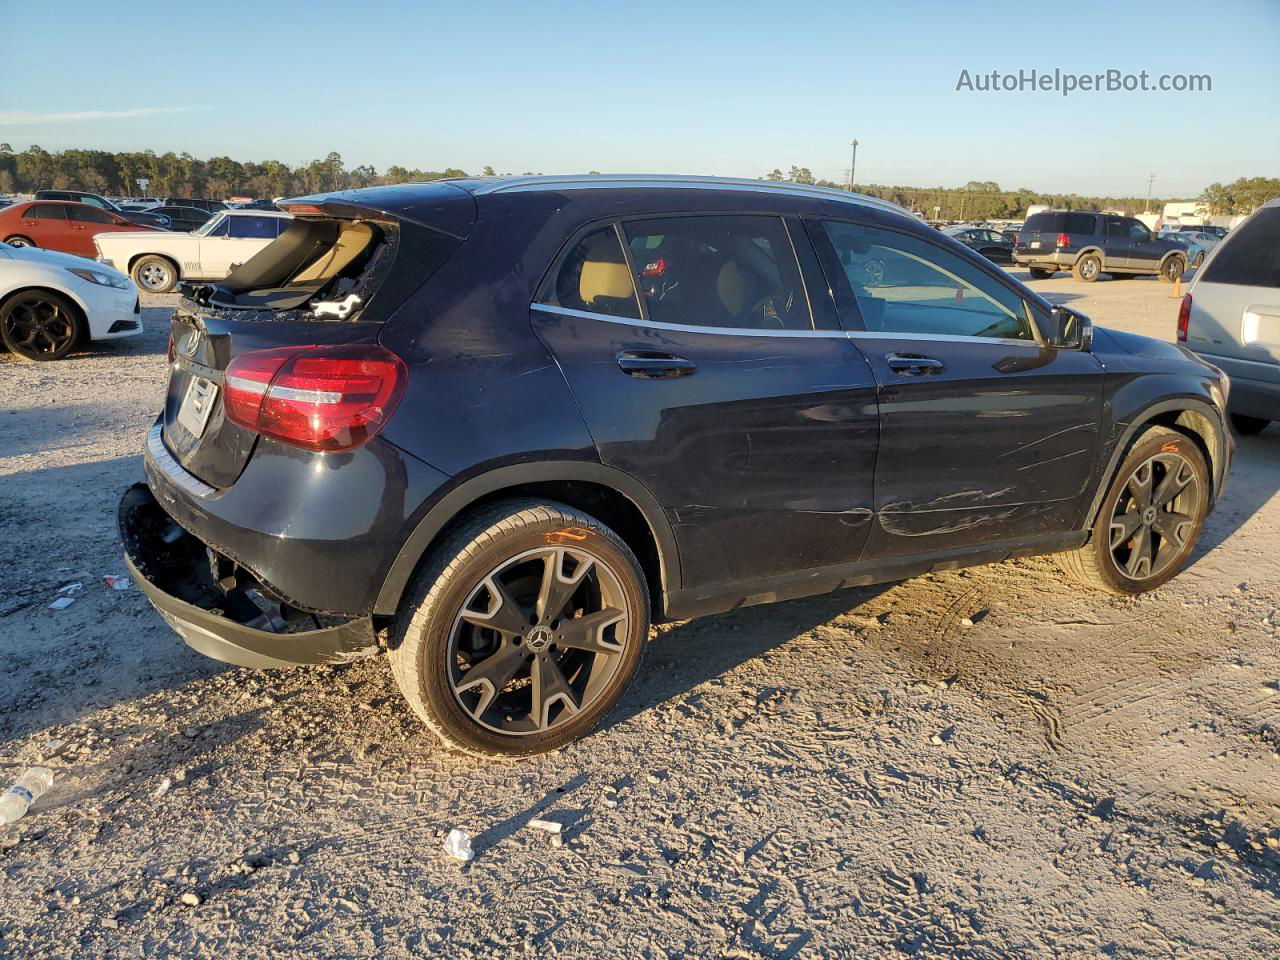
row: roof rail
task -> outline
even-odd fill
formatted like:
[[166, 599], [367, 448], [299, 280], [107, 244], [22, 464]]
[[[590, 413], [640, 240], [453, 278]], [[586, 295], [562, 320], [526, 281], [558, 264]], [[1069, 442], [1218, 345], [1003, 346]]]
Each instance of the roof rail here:
[[819, 199], [829, 199], [855, 203], [876, 208], [915, 219], [914, 215], [903, 207], [890, 201], [836, 188], [782, 181], [686, 175], [634, 174], [597, 174], [591, 175], [535, 176], [498, 179], [475, 188], [473, 192], [478, 195], [546, 190], [591, 189], [614, 189], [648, 187], [663, 187], [675, 189], [705, 189], [750, 190], [775, 193], [787, 193]]

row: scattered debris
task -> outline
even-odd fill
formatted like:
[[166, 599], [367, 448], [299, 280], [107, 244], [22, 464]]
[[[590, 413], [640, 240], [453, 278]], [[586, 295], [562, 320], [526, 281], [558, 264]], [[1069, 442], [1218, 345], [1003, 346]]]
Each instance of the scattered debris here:
[[529, 821], [528, 828], [556, 835], [562, 834], [563, 829], [563, 824], [559, 822], [540, 818], [535, 818]]
[[475, 855], [471, 845], [471, 838], [468, 832], [455, 828], [450, 830], [445, 839], [444, 848], [447, 855], [464, 863], [474, 859]]
[[69, 583], [59, 588], [57, 593], [61, 595], [70, 595], [79, 592], [83, 587], [83, 582], [72, 582], [74, 583]]
[[104, 582], [113, 590], [118, 591], [122, 591], [130, 589], [131, 585], [131, 581], [129, 577], [125, 575], [103, 575]]
[[101, 924], [104, 928], [111, 929], [118, 929], [119, 923], [117, 919], [113, 917], [107, 917], [102, 919]]
[[72, 605], [76, 600], [70, 596], [61, 596], [49, 604], [49, 609], [56, 610], [62, 610]]
[[962, 627], [967, 628], [972, 627], [986, 618], [989, 614], [988, 608], [981, 608], [973, 613], [960, 619], [959, 622]]
[[203, 901], [200, 895], [194, 892], [189, 891], [182, 894], [181, 899], [182, 904], [192, 907], [200, 906]]
[[164, 777], [152, 793], [152, 798], [159, 798], [165, 795], [170, 789], [173, 782], [170, 777]]

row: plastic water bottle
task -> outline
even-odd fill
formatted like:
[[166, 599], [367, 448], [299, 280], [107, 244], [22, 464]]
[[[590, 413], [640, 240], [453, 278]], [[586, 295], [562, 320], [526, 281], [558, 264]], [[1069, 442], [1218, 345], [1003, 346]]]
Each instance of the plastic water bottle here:
[[28, 810], [31, 805], [52, 787], [54, 776], [53, 772], [49, 767], [35, 766], [27, 769], [19, 780], [0, 796], [0, 821], [8, 824], [19, 820]]

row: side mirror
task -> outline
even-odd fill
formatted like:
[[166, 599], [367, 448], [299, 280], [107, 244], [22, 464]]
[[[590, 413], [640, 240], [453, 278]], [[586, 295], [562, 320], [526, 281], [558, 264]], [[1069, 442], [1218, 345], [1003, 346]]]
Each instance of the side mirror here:
[[1055, 306], [1050, 312], [1050, 329], [1046, 332], [1049, 345], [1062, 349], [1071, 349], [1088, 351], [1092, 347], [1093, 331], [1091, 320], [1083, 314], [1062, 306]]

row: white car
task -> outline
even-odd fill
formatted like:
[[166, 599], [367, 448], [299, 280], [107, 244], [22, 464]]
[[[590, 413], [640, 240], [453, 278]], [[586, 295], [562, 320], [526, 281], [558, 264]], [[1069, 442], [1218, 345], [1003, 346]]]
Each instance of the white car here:
[[235, 266], [247, 261], [277, 238], [288, 226], [292, 216], [284, 212], [251, 210], [228, 210], [217, 213], [201, 227], [190, 233], [157, 231], [104, 233], [94, 237], [100, 262], [130, 273], [139, 289], [160, 294], [172, 290], [180, 280], [219, 280], [225, 278]]
[[126, 274], [88, 259], [31, 247], [12, 247], [0, 243], [0, 337], [10, 352], [24, 359], [37, 361], [61, 359], [83, 342], [138, 336], [143, 330], [137, 293]]

